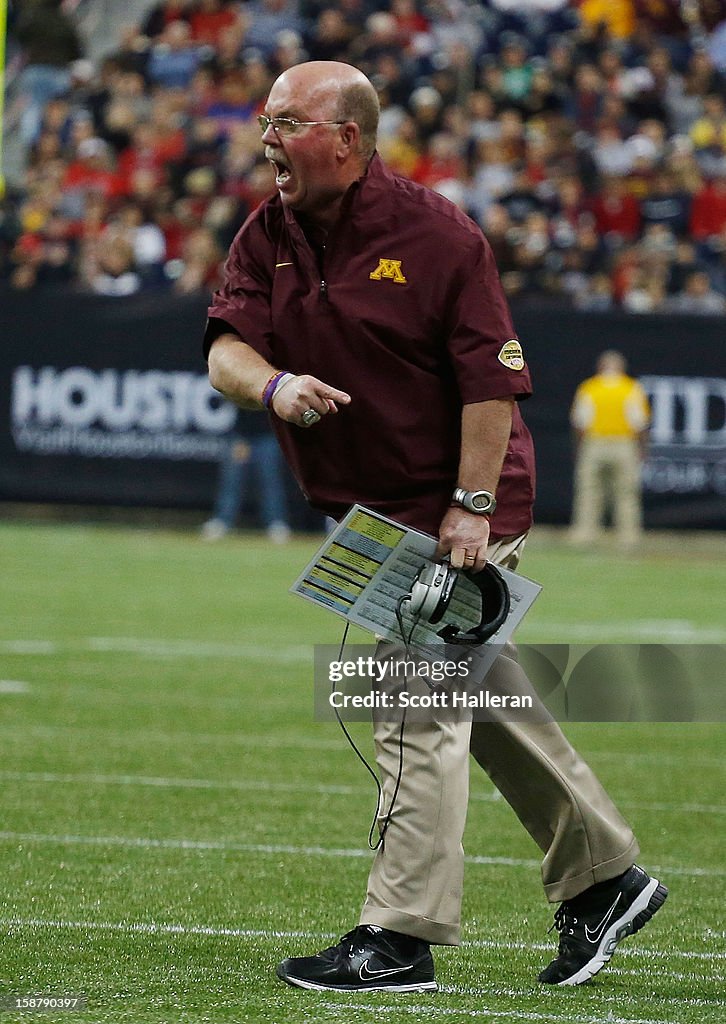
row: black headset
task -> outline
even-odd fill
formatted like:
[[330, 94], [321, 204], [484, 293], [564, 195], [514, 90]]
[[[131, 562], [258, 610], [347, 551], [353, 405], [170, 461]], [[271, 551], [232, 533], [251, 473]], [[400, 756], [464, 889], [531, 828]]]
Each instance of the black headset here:
[[508, 616], [510, 609], [510, 595], [505, 580], [495, 566], [488, 562], [482, 571], [475, 573], [454, 568], [448, 562], [427, 564], [415, 576], [407, 601], [408, 610], [415, 618], [434, 624], [439, 623], [449, 606], [457, 582], [461, 573], [476, 586], [481, 596], [481, 616], [479, 624], [467, 630], [456, 624], [446, 624], [438, 633], [446, 643], [475, 646], [483, 644], [495, 634]]

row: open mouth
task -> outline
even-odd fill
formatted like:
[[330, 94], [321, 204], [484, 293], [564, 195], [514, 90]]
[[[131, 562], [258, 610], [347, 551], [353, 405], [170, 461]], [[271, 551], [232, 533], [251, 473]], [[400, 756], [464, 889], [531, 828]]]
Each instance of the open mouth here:
[[288, 181], [291, 176], [291, 170], [285, 165], [275, 159], [269, 159], [275, 173], [275, 183], [277, 187], [281, 187]]

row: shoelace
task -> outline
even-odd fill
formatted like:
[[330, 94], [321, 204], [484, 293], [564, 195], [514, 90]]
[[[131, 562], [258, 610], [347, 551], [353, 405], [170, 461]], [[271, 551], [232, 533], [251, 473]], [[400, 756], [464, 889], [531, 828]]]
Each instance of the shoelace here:
[[560, 933], [569, 927], [569, 909], [565, 903], [562, 903], [555, 912], [553, 924], [551, 926], [548, 930], [548, 934], [556, 929]]
[[560, 935], [559, 946], [559, 952], [562, 953], [575, 946], [582, 945], [582, 942], [577, 939], [573, 925], [577, 925], [577, 919], [572, 912], [566, 902], [563, 902], [555, 912], [553, 924], [548, 930], [548, 934], [556, 929]]
[[330, 959], [350, 957], [357, 952], [363, 952], [364, 948], [363, 942], [363, 938], [360, 934], [364, 927], [359, 925], [347, 933], [343, 935], [339, 941], [334, 945], [325, 949], [318, 954], [320, 956], [326, 956]]
[[352, 957], [357, 953], [363, 953], [364, 947], [360, 933], [363, 929], [362, 926], [358, 926], [346, 935], [345, 938], [349, 940], [349, 947], [347, 953], [348, 957]]
[[338, 942], [331, 946], [319, 951], [316, 955], [332, 961], [338, 957], [346, 955], [351, 945], [351, 941], [357, 929], [354, 929], [342, 936]]
[[351, 957], [366, 952], [366, 946], [371, 942], [372, 936], [366, 925], [359, 925], [347, 933], [342, 937], [336, 949], [341, 957]]

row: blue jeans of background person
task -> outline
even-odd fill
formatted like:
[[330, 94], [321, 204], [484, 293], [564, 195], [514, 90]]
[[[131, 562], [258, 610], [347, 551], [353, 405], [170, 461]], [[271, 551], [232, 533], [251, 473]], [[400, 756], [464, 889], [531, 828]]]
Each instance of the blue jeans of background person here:
[[36, 141], [40, 133], [45, 105], [52, 99], [65, 93], [70, 86], [71, 74], [68, 68], [49, 65], [34, 64], [26, 67], [21, 73], [18, 79], [18, 92], [26, 103], [20, 121], [20, 134], [23, 144], [29, 147]]
[[232, 434], [220, 467], [219, 484], [213, 513], [213, 517], [231, 529], [237, 521], [244, 496], [249, 486], [250, 476], [254, 475], [257, 486], [256, 494], [260, 517], [264, 526], [269, 528], [272, 524], [287, 523], [288, 517], [282, 461], [278, 445], [273, 435], [260, 435], [247, 439], [237, 434]]

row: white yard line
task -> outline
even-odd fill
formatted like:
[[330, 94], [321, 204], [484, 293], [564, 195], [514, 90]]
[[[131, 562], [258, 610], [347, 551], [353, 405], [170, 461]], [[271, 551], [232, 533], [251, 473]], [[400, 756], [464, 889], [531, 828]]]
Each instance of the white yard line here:
[[71, 654], [86, 652], [101, 654], [109, 653], [135, 654], [159, 658], [221, 658], [260, 659], [282, 663], [313, 662], [313, 645], [277, 645], [273, 647], [261, 644], [249, 644], [218, 642], [199, 640], [132, 637], [87, 637], [74, 640], [53, 641], [41, 639], [14, 639], [0, 640], [0, 654], [27, 655], [48, 655]]
[[287, 663], [308, 661], [312, 663], [314, 649], [312, 644], [306, 645], [290, 645], [280, 644], [273, 646], [261, 644], [246, 644], [204, 641], [129, 637], [89, 637], [80, 643], [88, 650], [97, 653], [128, 653], [173, 658], [195, 657], [200, 658], [246, 658]]
[[700, 814], [717, 815], [726, 814], [726, 806], [705, 804], [687, 803], [680, 804], [659, 802], [634, 802], [617, 800], [618, 804], [633, 810], [643, 810], [681, 813], [690, 814]]
[[[275, 792], [308, 792], [318, 794], [349, 795], [363, 795], [371, 792], [373, 788], [362, 785], [325, 784], [301, 782], [295, 783], [264, 780], [217, 780], [183, 777], [164, 777], [123, 774], [37, 772], [0, 770], [0, 781], [28, 782], [33, 783], [129, 786], [188, 789]], [[498, 792], [475, 794], [471, 798], [481, 802], [497, 803], [504, 800]]]
[[476, 1010], [449, 1008], [443, 1007], [432, 1002], [428, 1003], [388, 1006], [381, 1004], [364, 1004], [356, 1000], [347, 1002], [323, 1002], [319, 1004], [332, 1011], [349, 1010], [355, 1013], [368, 1012], [376, 1015], [401, 1014], [424, 1018], [437, 1017], [461, 1017], [487, 1020], [494, 1018], [503, 1020], [534, 1021], [552, 1021], [562, 1024], [563, 1020], [567, 1020], [568, 1024], [678, 1024], [677, 1018], [636, 1018], [616, 1016], [609, 1010], [606, 1017], [579, 1014], [563, 1016], [562, 1008], [549, 1014], [532, 1010], [496, 1010], [489, 1008], [481, 1008]]
[[309, 792], [317, 794], [329, 794], [352, 795], [366, 792], [365, 788], [346, 785], [289, 783], [261, 780], [216, 780], [182, 777], [164, 777], [121, 774], [30, 772], [0, 770], [0, 781], [94, 785], [131, 786], [158, 788], [178, 788], [185, 789], [277, 792]]
[[[41, 638], [10, 638], [0, 641], [0, 653], [20, 655], [46, 655], [84, 651], [96, 653], [122, 653], [165, 658], [245, 658], [292, 662], [312, 659], [313, 644], [267, 645], [190, 639], [128, 636], [102, 637], [82, 637], [72, 640], [49, 640]], [[596, 643], [617, 642], [625, 639], [629, 642], [677, 644], [682, 643], [726, 643], [726, 628], [717, 624], [704, 626], [691, 620], [642, 619], [602, 623], [539, 622], [525, 625], [522, 630], [522, 643], [542, 644], [553, 643]]]
[[[0, 841], [24, 843], [56, 843], [62, 845], [83, 845], [148, 849], [163, 849], [224, 851], [254, 853], [264, 855], [318, 856], [329, 858], [370, 858], [373, 852], [364, 848], [341, 848], [284, 844], [252, 844], [229, 841], [178, 839], [162, 839], [149, 837], [97, 836], [0, 831]], [[539, 867], [539, 861], [535, 860], [504, 857], [466, 857], [467, 863], [531, 868]]]
[[[332, 723], [317, 723], [326, 736], [286, 736], [269, 733], [264, 734], [238, 732], [202, 733], [183, 731], [176, 732], [136, 729], [127, 732], [106, 727], [67, 725], [27, 725], [20, 730], [17, 723], [4, 729], [12, 737], [20, 735], [24, 737], [89, 736], [100, 737], [107, 745], [132, 744], [136, 747], [160, 744], [200, 745], [225, 744], [260, 749], [336, 750], [347, 753], [349, 748], [342, 734], [331, 730]], [[674, 754], [663, 751], [638, 751], [588, 750], [585, 755], [588, 760], [614, 760], [621, 764], [631, 761], [673, 767]], [[689, 767], [724, 770], [723, 758], [698, 756], [697, 751], [684, 751], [677, 754], [680, 763]], [[360, 723], [362, 734], [367, 734], [366, 723]], [[0, 735], [4, 730], [0, 724]]]
[[[342, 848], [285, 844], [254, 844], [217, 840], [195, 840], [183, 838], [169, 838], [52, 834], [12, 831], [0, 831], [0, 841], [23, 843], [42, 843], [66, 845], [82, 845], [147, 849], [213, 850], [252, 853], [267, 855], [317, 856], [329, 858], [369, 858], [372, 852], [364, 848]], [[541, 867], [538, 859], [469, 855], [464, 858], [466, 863], [474, 865], [499, 866], [533, 869]], [[726, 875], [726, 869], [713, 869], [696, 867], [652, 865], [651, 870], [660, 873], [693, 877], [721, 877]]]
[[29, 687], [28, 683], [22, 681], [16, 680], [0, 679], [0, 695], [7, 694], [23, 694], [29, 692]]
[[[349, 748], [342, 734], [331, 736], [328, 729], [326, 737], [282, 736], [234, 732], [226, 733], [164, 732], [153, 730], [135, 730], [128, 732], [101, 727], [66, 725], [30, 725], [20, 730], [17, 724], [5, 727], [5, 731], [12, 737], [22, 736], [24, 744], [26, 736], [54, 738], [58, 736], [69, 736], [80, 737], [93, 736], [101, 739], [106, 746], [132, 744], [134, 748], [164, 744], [186, 746], [192, 744], [206, 746], [223, 744], [258, 749], [295, 749], [319, 751], [323, 750], [349, 752]], [[0, 734], [4, 728], [0, 726]]]
[[18, 655], [47, 655], [57, 653], [60, 649], [58, 644], [52, 641], [36, 639], [9, 639], [0, 641], [0, 653]]
[[253, 853], [268, 855], [288, 854], [295, 856], [319, 856], [333, 858], [366, 858], [371, 855], [371, 851], [358, 848], [333, 848], [314, 846], [301, 846], [285, 844], [253, 844], [214, 840], [166, 839], [147, 837], [95, 836], [64, 834], [49, 834], [25, 832], [0, 831], [0, 841], [23, 843], [45, 843], [65, 845], [80, 845], [148, 849], [190, 850], [197, 851], [223, 851]]
[[[320, 931], [222, 927], [209, 925], [156, 922], [115, 922], [83, 921], [67, 919], [11, 917], [0, 918], [0, 927], [12, 928], [105, 931], [111, 931], [124, 933], [197, 935], [214, 937], [257, 938], [273, 940], [284, 939], [303, 939], [321, 943], [337, 937], [337, 933]], [[713, 961], [726, 958], [726, 954], [672, 949], [667, 951], [621, 946], [618, 950], [618, 957], [699, 960]], [[553, 952], [553, 943], [531, 943], [482, 939], [472, 939], [462, 942], [462, 947], [512, 951]], [[637, 969], [608, 968], [617, 972], [647, 975], [649, 971], [645, 968]], [[658, 966], [658, 974], [668, 973], [668, 969]], [[719, 980], [710, 974], [706, 980]], [[456, 987], [449, 987], [448, 991], [457, 991]], [[468, 993], [468, 989], [461, 988], [461, 993]], [[683, 975], [684, 978], [692, 979], [692, 975]]]
[[[726, 960], [726, 951], [689, 951], [645, 949], [639, 946], [633, 947], [626, 947], [618, 946], [618, 955], [632, 956], [668, 960], [675, 958], [709, 962]], [[552, 951], [552, 945], [545, 942], [535, 943], [515, 942], [511, 941], [505, 942], [494, 939], [482, 939], [473, 938], [462, 941], [462, 947], [478, 948], [494, 950], [504, 948], [511, 950], [533, 950]]]
[[0, 919], [0, 927], [11, 928], [74, 930], [91, 931], [108, 931], [132, 934], [191, 935], [218, 937], [279, 939], [292, 939], [301, 938], [315, 941], [331, 937], [333, 933], [329, 934], [302, 930], [284, 930], [237, 928], [225, 928], [201, 925], [190, 925], [155, 922], [114, 922], [80, 921], [61, 919], [8, 917]]
[[[31, 772], [0, 770], [0, 780], [33, 783], [129, 786], [243, 791], [248, 790], [278, 792], [309, 792], [318, 794], [361, 795], [369, 791], [365, 786], [322, 784], [301, 782], [295, 783], [261, 780], [215, 780], [181, 777], [162, 777], [127, 774]], [[726, 814], [726, 805], [685, 803], [643, 802], [618, 801], [619, 805], [631, 809], [676, 813], [720, 815]], [[498, 791], [470, 793], [470, 800], [477, 802], [500, 803], [503, 799]]]
[[[619, 763], [631, 761], [656, 765], [661, 764], [672, 767], [675, 758], [691, 767], [716, 768], [723, 773], [724, 767], [724, 762], [722, 758], [710, 757], [699, 757], [695, 751], [680, 751], [676, 754], [664, 751], [588, 750], [585, 756], [589, 760], [613, 760]], [[692, 723], [638, 723], [641, 725], [648, 724], [657, 726], [664, 725], [668, 728], [672, 728], [674, 724], [689, 728]], [[616, 725], [624, 724], [628, 727], [637, 723], [611, 723]], [[724, 723], [706, 723], [721, 728]], [[586, 725], [589, 723], [575, 723], [579, 725]], [[600, 723], [601, 726], [608, 723]]]
[[540, 620], [536, 623], [525, 622], [521, 629], [521, 643], [554, 643], [553, 637], [557, 637], [561, 643], [604, 642], [627, 638], [629, 642], [676, 644], [681, 643], [721, 643], [726, 641], [726, 630], [722, 625], [704, 626], [690, 620], [648, 619], [608, 622], [576, 623]]
[[[673, 971], [659, 965], [656, 972], [659, 977], [664, 974], [672, 980], [685, 982], [691, 985], [699, 983], [719, 983], [722, 987], [726, 982], [726, 976], [722, 974], [695, 974], [691, 972], [686, 973]], [[655, 976], [652, 968], [647, 966], [626, 968], [612, 965], [608, 966], [608, 972], [626, 977], [649, 978]], [[726, 1006], [726, 1000], [716, 999], [708, 1001], [692, 997], [689, 1001], [696, 1005], [702, 1002], [705, 1004]], [[685, 997], [679, 997], [679, 1001], [683, 1002]], [[618, 959], [621, 951], [619, 948], [618, 953]], [[618, 999], [624, 998], [619, 994]]]
[[[503, 996], [514, 999], [519, 999], [532, 995], [531, 989], [506, 987], [494, 985], [488, 986], [474, 986], [440, 985], [439, 990], [446, 994], [480, 997], [485, 996]], [[711, 1007], [726, 1006], [726, 1000], [678, 996], [678, 1004], [702, 1007]], [[644, 978], [653, 977], [653, 971], [647, 968], [627, 969], [614, 967], [610, 963], [607, 967], [607, 975], [630, 975]], [[658, 967], [658, 977], [666, 976], [672, 980], [682, 980], [690, 982], [694, 980], [693, 975], [679, 974]], [[613, 998], [619, 1005], [625, 1003], [642, 1003], [642, 997], [632, 996], [619, 991]], [[703, 981], [717, 981], [721, 979], [708, 977]]]

